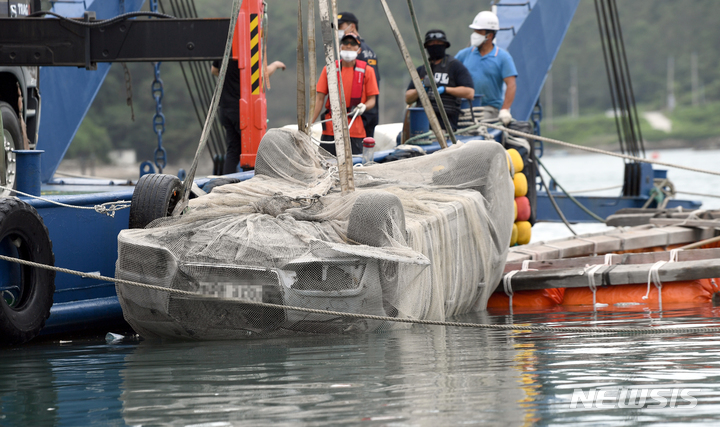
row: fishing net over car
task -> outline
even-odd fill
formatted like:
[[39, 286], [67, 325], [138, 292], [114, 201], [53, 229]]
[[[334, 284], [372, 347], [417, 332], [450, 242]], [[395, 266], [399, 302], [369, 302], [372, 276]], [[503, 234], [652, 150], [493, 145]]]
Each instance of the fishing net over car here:
[[[336, 159], [317, 147], [305, 133], [283, 129], [268, 130], [260, 145], [253, 179], [214, 188], [210, 194], [192, 200], [183, 216], [155, 220], [145, 228], [121, 231], [116, 277], [195, 293], [203, 298], [121, 284], [116, 286], [126, 320], [144, 337], [168, 337], [210, 339], [228, 339], [276, 336], [303, 333], [349, 333], [395, 328], [400, 324], [303, 312], [290, 308], [295, 307], [406, 318], [439, 320], [473, 310], [484, 309], [502, 274], [513, 222], [513, 189], [505, 149], [493, 141], [471, 141], [434, 154], [354, 169], [356, 192], [340, 192]], [[282, 308], [253, 306], [252, 301], [279, 304]]]

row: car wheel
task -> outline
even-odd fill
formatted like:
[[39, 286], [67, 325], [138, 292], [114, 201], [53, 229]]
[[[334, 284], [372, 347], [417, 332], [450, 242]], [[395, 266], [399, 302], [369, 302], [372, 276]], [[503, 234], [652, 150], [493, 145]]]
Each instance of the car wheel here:
[[[16, 171], [15, 154], [11, 151], [23, 149], [23, 139], [20, 121], [14, 109], [7, 102], [0, 102], [0, 112], [2, 116], [3, 127], [2, 132], [5, 140], [3, 146], [3, 157], [0, 161], [0, 184], [7, 189], [0, 189], [0, 196], [7, 196], [12, 193], [9, 189], [15, 189], [16, 187]], [[0, 143], [2, 142], [2, 138], [0, 138]]]
[[156, 219], [170, 216], [180, 199], [182, 190], [182, 183], [177, 177], [165, 174], [146, 174], [139, 179], [134, 190], [131, 202], [129, 217], [129, 228], [143, 228]]

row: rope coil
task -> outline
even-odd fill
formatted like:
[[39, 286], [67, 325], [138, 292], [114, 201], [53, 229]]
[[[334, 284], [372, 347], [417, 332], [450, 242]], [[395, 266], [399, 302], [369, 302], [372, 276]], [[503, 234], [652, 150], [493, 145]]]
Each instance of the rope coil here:
[[678, 259], [678, 254], [681, 249], [674, 249], [670, 251], [670, 257], [669, 261], [659, 261], [654, 264], [651, 268], [648, 273], [648, 279], [647, 290], [646, 295], [642, 297], [643, 301], [649, 299], [649, 295], [651, 287], [651, 282], [657, 287], [658, 291], [658, 298], [659, 310], [662, 311], [662, 283], [659, 276], [659, 269], [663, 266], [668, 263], [676, 262]]
[[[593, 309], [595, 312], [598, 306], [596, 300], [596, 295], [597, 287], [595, 283], [594, 275], [600, 268], [612, 265], [612, 254], [606, 254], [604, 260], [604, 264], [589, 265], [585, 267], [584, 272], [587, 276], [588, 280], [588, 286], [592, 292], [593, 298]], [[605, 307], [605, 304], [601, 305]]]

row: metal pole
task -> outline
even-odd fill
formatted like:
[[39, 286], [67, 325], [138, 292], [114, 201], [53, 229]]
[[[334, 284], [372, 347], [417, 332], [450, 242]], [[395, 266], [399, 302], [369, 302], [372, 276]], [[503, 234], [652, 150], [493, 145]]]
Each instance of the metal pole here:
[[312, 125], [308, 122], [312, 119], [309, 115], [313, 114], [315, 108], [316, 86], [317, 82], [316, 57], [315, 19], [314, 7], [315, 0], [308, 0], [308, 36], [307, 34], [308, 42], [309, 77], [310, 81], [310, 106], [308, 112], [308, 116], [305, 121], [308, 123], [308, 134], [310, 134]]
[[[421, 36], [412, 0], [407, 0], [408, 6], [416, 36], [425, 68], [427, 76], [433, 76], [432, 69], [426, 54]], [[449, 121], [434, 78], [429, 78], [431, 88], [434, 94], [435, 100], [442, 119], [451, 141], [453, 144], [457, 144], [456, 138]], [[471, 110], [472, 112], [472, 100], [470, 100]]]
[[308, 133], [308, 128], [306, 116], [306, 98], [305, 75], [304, 50], [303, 33], [303, 27], [302, 4], [303, 0], [298, 0], [297, 21], [297, 64], [296, 68], [297, 80], [296, 91], [297, 119], [298, 129], [303, 132]]
[[[386, 1], [387, 0], [380, 0], [396, 40], [403, 56], [403, 58], [416, 88], [422, 87], [423, 85], [413, 64], [409, 53]], [[447, 148], [447, 144], [445, 138], [431, 104], [428, 96], [424, 91], [418, 90], [419, 98], [429, 120], [431, 128], [442, 148]]]
[[[339, 76], [342, 76], [342, 61], [339, 60], [340, 56], [340, 42], [337, 31], [339, 27], [338, 20], [338, 13], [337, 0], [329, 0], [332, 16], [333, 39], [335, 48], [335, 57], [338, 58], [339, 70]], [[349, 125], [343, 139], [345, 158], [350, 160], [340, 165], [345, 167], [351, 180], [353, 180], [353, 172], [352, 153], [349, 134]], [[347, 101], [345, 98], [344, 84], [341, 77], [338, 81], [339, 95], [341, 102], [340, 103], [343, 113], [347, 112]], [[336, 147], [336, 153], [340, 151], [338, 143], [337, 135], [335, 139]], [[352, 186], [354, 190], [354, 182]]]
[[319, 0], [319, 6], [327, 75], [332, 120], [341, 189], [343, 193], [354, 190], [354, 180], [352, 168], [352, 158], [350, 149], [348, 125], [346, 115], [341, 112], [346, 110], [344, 100], [340, 97], [338, 71], [334, 57], [334, 47], [337, 37], [330, 19], [327, 0]]

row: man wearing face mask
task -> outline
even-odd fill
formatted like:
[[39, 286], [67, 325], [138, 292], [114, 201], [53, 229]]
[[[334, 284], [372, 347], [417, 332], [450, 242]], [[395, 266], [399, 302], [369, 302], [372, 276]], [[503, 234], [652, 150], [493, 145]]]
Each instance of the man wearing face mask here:
[[[339, 39], [343, 38], [344, 34], [349, 33], [357, 35], [360, 39], [360, 52], [357, 59], [364, 61], [374, 69], [378, 88], [380, 85], [380, 75], [378, 65], [378, 59], [375, 53], [359, 34], [359, 22], [356, 16], [349, 12], [342, 12], [338, 14], [338, 33]], [[378, 123], [379, 113], [377, 102], [374, 108], [366, 110], [362, 117], [367, 136], [374, 137], [374, 129]]]
[[[342, 82], [347, 110], [350, 114], [346, 116], [349, 122], [356, 111], [357, 116], [349, 130], [352, 149], [352, 154], [361, 154], [363, 149], [362, 142], [366, 135], [365, 128], [360, 116], [368, 110], [375, 106], [378, 90], [374, 69], [365, 62], [357, 59], [360, 50], [360, 39], [356, 34], [348, 33], [341, 38], [340, 64]], [[316, 121], [324, 104], [326, 109], [322, 116], [323, 120], [331, 118], [330, 102], [325, 100], [329, 91], [328, 86], [327, 67], [324, 67], [318, 80], [315, 107], [312, 123]], [[335, 156], [334, 136], [332, 122], [328, 121], [323, 124], [323, 131], [320, 146]]]
[[[457, 129], [460, 109], [461, 99], [472, 99], [475, 93], [472, 76], [464, 65], [459, 61], [445, 53], [450, 44], [443, 30], [431, 30], [426, 33], [424, 45], [427, 52], [433, 75], [447, 116], [453, 130]], [[419, 97], [417, 90], [411, 80], [405, 95], [406, 103], [411, 104], [417, 101]], [[423, 90], [428, 90], [431, 103], [437, 115], [440, 113], [428, 80]], [[422, 79], [427, 79], [427, 74], [424, 65], [417, 68], [418, 75]], [[439, 124], [445, 129], [442, 119]]]
[[[506, 126], [513, 120], [510, 111], [515, 96], [517, 71], [513, 60], [510, 54], [494, 44], [495, 35], [500, 28], [497, 16], [489, 11], [484, 11], [477, 14], [469, 28], [474, 31], [471, 35], [471, 46], [457, 53], [456, 58], [462, 62], [470, 72], [473, 78], [475, 93], [483, 95], [482, 105], [491, 106], [499, 110], [498, 117]], [[503, 82], [506, 86], [506, 91], [503, 99]]]

